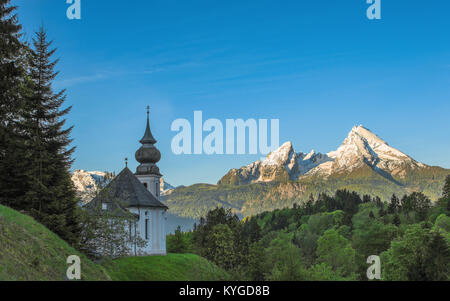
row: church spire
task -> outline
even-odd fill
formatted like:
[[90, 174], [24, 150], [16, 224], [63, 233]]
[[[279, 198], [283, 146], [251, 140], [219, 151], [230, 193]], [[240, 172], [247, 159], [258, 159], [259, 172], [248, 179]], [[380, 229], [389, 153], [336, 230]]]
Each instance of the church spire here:
[[144, 136], [140, 141], [142, 145], [138, 150], [135, 155], [136, 160], [141, 164], [137, 168], [136, 175], [156, 175], [160, 176], [159, 169], [155, 164], [160, 161], [161, 157], [160, 151], [155, 147], [156, 141], [152, 134], [150, 129], [149, 114], [149, 108], [147, 105], [147, 123], [146, 130]]
[[149, 114], [150, 107], [148, 105], [147, 108], [147, 123], [146, 130], [144, 136], [140, 141], [141, 144], [156, 144], [157, 140], [156, 142], [155, 138], [154, 138], [150, 129]]

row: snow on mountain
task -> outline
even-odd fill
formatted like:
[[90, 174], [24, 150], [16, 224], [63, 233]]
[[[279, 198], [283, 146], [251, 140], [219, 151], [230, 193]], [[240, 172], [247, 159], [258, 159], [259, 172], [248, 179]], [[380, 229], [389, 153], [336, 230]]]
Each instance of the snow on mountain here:
[[286, 178], [294, 180], [308, 172], [319, 165], [331, 160], [327, 155], [315, 152], [314, 150], [309, 153], [296, 153], [291, 142], [286, 142], [281, 147], [267, 155], [264, 161], [257, 161], [239, 169], [233, 169], [219, 182], [224, 183], [236, 182], [241, 183], [269, 182], [281, 178], [286, 179]]
[[176, 187], [173, 186], [166, 182], [165, 182], [163, 177], [161, 177], [160, 180], [160, 191], [162, 196], [167, 195], [171, 193]]
[[112, 176], [111, 174], [106, 172], [94, 171], [76, 170], [72, 175], [71, 179], [76, 189], [77, 194], [81, 199], [82, 203], [86, 204], [92, 200], [95, 196], [98, 190], [106, 185]]
[[368, 166], [377, 172], [394, 176], [404, 177], [409, 169], [423, 168], [427, 166], [418, 162], [402, 152], [390, 146], [382, 139], [363, 126], [354, 126], [347, 137], [339, 148], [335, 151], [324, 154], [318, 153], [313, 150], [309, 153], [296, 153], [291, 142], [286, 142], [279, 148], [270, 154], [262, 161], [257, 161], [239, 169], [232, 169], [227, 175], [223, 177], [219, 183], [245, 183], [266, 182], [275, 180], [279, 176], [286, 172], [289, 179], [294, 180], [304, 176], [306, 177], [315, 175], [326, 177], [336, 173], [343, 173], [350, 172], [364, 166]]
[[76, 170], [72, 175], [72, 181], [78, 191], [85, 191], [91, 189], [96, 188], [99, 183], [103, 181], [106, 174], [105, 172], [96, 171], [92, 171]]
[[363, 126], [354, 126], [341, 146], [336, 151], [328, 153], [329, 157], [334, 159], [334, 161], [331, 172], [351, 171], [356, 168], [360, 167], [364, 164], [366, 164], [375, 170], [381, 170], [394, 175], [404, 176], [404, 173], [407, 168], [415, 169], [427, 166], [416, 161], [402, 152], [390, 146], [382, 139]]

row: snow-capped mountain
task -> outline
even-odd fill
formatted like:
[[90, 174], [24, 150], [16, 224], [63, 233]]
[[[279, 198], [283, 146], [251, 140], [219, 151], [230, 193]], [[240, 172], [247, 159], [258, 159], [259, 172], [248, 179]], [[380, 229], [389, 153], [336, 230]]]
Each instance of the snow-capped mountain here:
[[[78, 196], [84, 204], [88, 203], [96, 196], [97, 192], [104, 188], [115, 176], [115, 173], [95, 171], [76, 170], [72, 175], [72, 181], [75, 187]], [[175, 187], [166, 182], [161, 177], [160, 182], [161, 195], [166, 195], [171, 193]]]
[[93, 171], [76, 170], [72, 175], [72, 181], [77, 191], [84, 191], [96, 188], [98, 184], [99, 184], [104, 181], [105, 176], [107, 172]]
[[341, 146], [336, 150], [325, 154], [317, 153], [313, 150], [309, 153], [296, 153], [291, 142], [287, 142], [278, 149], [270, 154], [262, 161], [257, 161], [239, 169], [233, 169], [219, 181], [219, 183], [234, 184], [245, 184], [278, 180], [296, 180], [302, 177], [315, 176], [328, 177], [332, 175], [349, 173], [360, 168], [367, 167], [385, 177], [403, 178], [409, 170], [420, 169], [428, 166], [418, 162], [402, 152], [390, 146], [386, 142], [366, 128], [361, 125], [353, 127]]
[[166, 182], [165, 182], [163, 177], [161, 177], [160, 180], [160, 191], [162, 196], [170, 194], [176, 187], [173, 186]]
[[96, 195], [97, 192], [110, 182], [109, 181], [115, 176], [111, 173], [106, 172], [94, 171], [76, 170], [72, 175], [71, 179], [76, 189], [77, 194], [81, 199], [82, 203], [86, 204], [92, 200]]
[[351, 171], [365, 164], [377, 171], [387, 172], [393, 176], [403, 177], [408, 169], [415, 169], [427, 167], [426, 165], [418, 162], [402, 152], [390, 146], [386, 142], [366, 128], [361, 125], [353, 128], [343, 143], [336, 151], [328, 153], [329, 157], [334, 159], [331, 170], [327, 172], [330, 173], [344, 171]]

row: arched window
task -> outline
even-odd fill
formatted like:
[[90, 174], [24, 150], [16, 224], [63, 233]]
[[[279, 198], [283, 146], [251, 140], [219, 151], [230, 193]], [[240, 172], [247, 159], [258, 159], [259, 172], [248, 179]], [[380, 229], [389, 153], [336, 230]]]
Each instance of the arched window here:
[[149, 219], [148, 215], [149, 215], [148, 211], [145, 211], [145, 238], [147, 241], [149, 238]]
[[132, 234], [132, 223], [133, 222], [129, 221], [129, 239], [131, 242], [133, 237]]
[[148, 189], [148, 184], [147, 183], [143, 183], [146, 189]]

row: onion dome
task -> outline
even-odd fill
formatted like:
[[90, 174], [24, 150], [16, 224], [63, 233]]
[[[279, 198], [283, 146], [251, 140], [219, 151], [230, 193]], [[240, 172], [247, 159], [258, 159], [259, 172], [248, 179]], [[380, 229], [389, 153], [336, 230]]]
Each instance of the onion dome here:
[[143, 137], [140, 141], [142, 145], [138, 150], [135, 155], [136, 160], [141, 163], [137, 168], [136, 174], [141, 175], [149, 174], [153, 174], [160, 175], [159, 169], [155, 164], [160, 161], [161, 157], [161, 152], [153, 145], [157, 142], [153, 136], [150, 129], [149, 114], [149, 107], [147, 107], [147, 124], [145, 133]]
[[154, 164], [160, 161], [161, 157], [161, 153], [160, 152], [156, 147], [152, 145], [151, 147], [147, 147], [143, 146], [136, 152], [135, 157], [138, 162], [142, 164], [143, 163], [152, 163]]

